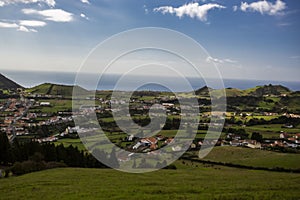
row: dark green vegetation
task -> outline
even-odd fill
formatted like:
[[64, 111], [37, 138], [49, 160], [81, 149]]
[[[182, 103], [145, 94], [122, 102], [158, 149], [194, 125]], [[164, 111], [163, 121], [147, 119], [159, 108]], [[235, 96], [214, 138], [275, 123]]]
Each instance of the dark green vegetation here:
[[143, 174], [130, 174], [107, 169], [74, 169], [70, 168], [60, 169], [54, 169], [0, 180], [0, 199], [42, 199], [82, 199], [198, 199], [278, 199], [282, 200], [287, 199], [298, 199], [300, 195], [299, 190], [300, 178], [300, 174], [293, 174], [273, 172], [242, 170], [227, 168], [223, 168], [209, 167], [202, 164], [197, 167], [189, 167], [189, 169], [167, 170], [161, 170], [154, 172]]
[[[19, 175], [42, 170], [49, 168], [62, 166], [77, 167], [87, 167], [106, 168], [106, 166], [101, 163], [97, 160], [90, 154], [71, 145], [66, 147], [63, 144], [55, 146], [54, 144], [50, 143], [25, 142], [21, 143], [17, 139], [11, 144], [8, 140], [5, 133], [0, 133], [0, 166], [6, 166], [5, 174], [6, 178], [11, 172], [15, 175]], [[103, 157], [107, 157], [108, 155], [102, 153]]]
[[23, 87], [11, 80], [6, 77], [0, 73], [0, 89], [5, 90], [16, 90], [18, 88], [23, 88]]

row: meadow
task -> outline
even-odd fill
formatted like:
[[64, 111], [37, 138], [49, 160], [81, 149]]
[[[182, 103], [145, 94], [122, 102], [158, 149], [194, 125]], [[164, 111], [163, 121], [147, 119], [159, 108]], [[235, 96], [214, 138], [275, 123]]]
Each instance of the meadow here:
[[279, 167], [277, 168], [294, 169], [300, 169], [300, 154], [290, 153], [282, 153], [271, 151], [255, 149], [246, 148], [240, 147], [221, 146], [219, 147], [214, 147], [212, 151], [203, 159], [209, 161], [229, 163], [257, 167], [274, 168]]
[[0, 179], [0, 200], [19, 199], [91, 199], [177, 199], [260, 199], [278, 199], [282, 200], [287, 199], [299, 199], [300, 174], [259, 171], [246, 170], [229, 168], [210, 167], [202, 165], [186, 168], [180, 168], [180, 163], [177, 170], [162, 170], [141, 174], [131, 174], [109, 169], [91, 169], [63, 168], [37, 172], [17, 177], [13, 177], [5, 179]]

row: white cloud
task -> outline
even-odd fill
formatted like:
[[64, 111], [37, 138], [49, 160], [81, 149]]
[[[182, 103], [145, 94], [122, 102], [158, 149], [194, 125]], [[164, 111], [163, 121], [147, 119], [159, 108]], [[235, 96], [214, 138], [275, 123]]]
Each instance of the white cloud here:
[[37, 30], [28, 28], [26, 26], [19, 24], [15, 23], [1, 22], [0, 23], [0, 28], [13, 28], [19, 31], [26, 32], [37, 32]]
[[89, 20], [89, 19], [85, 14], [81, 13], [80, 16], [81, 17], [87, 20]]
[[41, 10], [41, 11], [33, 9], [24, 9], [22, 10], [24, 14], [28, 14], [28, 15], [32, 14], [39, 15], [45, 18], [45, 20], [59, 22], [69, 22], [73, 20], [73, 14], [65, 11], [61, 9], [55, 9]]
[[241, 2], [241, 4], [240, 9], [244, 12], [250, 11], [253, 12], [258, 12], [262, 14], [275, 15], [282, 15], [284, 10], [286, 9], [286, 3], [280, 0], [276, 0], [276, 3], [272, 3], [267, 1], [268, 0], [263, 0], [261, 1], [253, 2], [249, 4], [246, 2]]
[[0, 0], [0, 7], [2, 7], [6, 5], [12, 4], [16, 4], [20, 3], [27, 4], [38, 3], [42, 3], [46, 4], [51, 7], [54, 7], [56, 4], [55, 0]]
[[145, 4], [143, 7], [144, 8], [144, 12], [145, 14], [149, 14], [149, 10]]
[[37, 30], [33, 29], [29, 29], [26, 27], [21, 25], [20, 27], [19, 25], [18, 31], [27, 32], [37, 32]]
[[238, 61], [230, 59], [226, 58], [228, 59], [222, 59], [214, 58], [210, 56], [206, 58], [206, 62], [211, 63], [219, 64], [228, 63], [235, 64], [233, 63], [238, 63]]
[[89, 0], [81, 0], [82, 3], [90, 4]]
[[233, 10], [234, 12], [237, 11], [238, 7], [239, 6], [234, 5], [236, 6], [233, 6]]
[[224, 59], [225, 62], [230, 63], [237, 63], [238, 61], [230, 59]]
[[169, 14], [174, 14], [180, 18], [186, 15], [192, 18], [198, 17], [197, 18], [202, 21], [206, 21], [207, 19], [207, 14], [209, 10], [217, 8], [222, 9], [227, 8], [221, 5], [211, 3], [200, 5], [197, 3], [189, 3], [176, 8], [169, 6], [164, 6], [156, 8], [154, 8], [153, 12], [161, 12], [162, 14], [171, 13]]
[[30, 32], [31, 31], [24, 26], [20, 26], [18, 29], [18, 31], [26, 32]]
[[22, 26], [37, 27], [43, 27], [47, 25], [46, 23], [42, 21], [30, 20], [22, 20], [18, 23]]
[[210, 55], [209, 57], [207, 57], [206, 61], [209, 63], [224, 63], [224, 61], [220, 59], [211, 57]]
[[17, 28], [20, 26], [18, 24], [14, 23], [0, 22], [0, 28]]

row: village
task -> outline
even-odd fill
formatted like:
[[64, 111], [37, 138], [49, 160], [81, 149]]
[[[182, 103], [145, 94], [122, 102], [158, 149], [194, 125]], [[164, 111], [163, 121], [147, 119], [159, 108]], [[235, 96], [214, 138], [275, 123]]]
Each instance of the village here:
[[[71, 102], [60, 95], [24, 94], [22, 91], [19, 98], [13, 98], [3, 99], [0, 104], [1, 116], [2, 120], [0, 130], [6, 133], [11, 143], [16, 138], [31, 140], [41, 143], [50, 142], [56, 142], [64, 138], [79, 138], [78, 133], [93, 131], [93, 128], [74, 126], [73, 117], [88, 115], [95, 112], [103, 129], [110, 132], [117, 132], [123, 139], [118, 141], [125, 144], [120, 146], [132, 152], [149, 152], [154, 151], [167, 145], [174, 142], [176, 130], [173, 135], [164, 135], [164, 130], [173, 130], [178, 128], [178, 124], [183, 113], [180, 112], [180, 106], [174, 96], [160, 96], [153, 98], [144, 99], [137, 96], [131, 99], [129, 103], [131, 113], [133, 120], [140, 124], [147, 123], [149, 109], [163, 109], [166, 114], [170, 125], [159, 124], [160, 128], [164, 127], [162, 131], [156, 135], [149, 137], [145, 137], [138, 135], [127, 135], [114, 127], [114, 123], [107, 123], [101, 124], [111, 118], [111, 104], [122, 105], [127, 102], [115, 99], [106, 99], [102, 97], [90, 98], [85, 99], [89, 101], [93, 100], [98, 103], [93, 106], [82, 106], [76, 111], [72, 110], [70, 106], [59, 108], [58, 102]], [[245, 129], [249, 126], [230, 120], [235, 117], [245, 120], [248, 117], [256, 118], [254, 114], [250, 112], [239, 112], [224, 113], [220, 118], [225, 119], [225, 125], [220, 138], [211, 140], [204, 140], [205, 134], [202, 133], [207, 130], [210, 125], [209, 120], [211, 113], [207, 112], [199, 113], [200, 122], [186, 122], [185, 127], [191, 125], [198, 126], [198, 133], [193, 141], [190, 145], [190, 150], [197, 150], [206, 145], [227, 146], [242, 147], [265, 150], [292, 149], [298, 151], [300, 147], [300, 130], [297, 132], [289, 132], [285, 130], [295, 129], [292, 124], [282, 124], [282, 128], [272, 132], [271, 137], [266, 137], [266, 134], [255, 133], [244, 135], [245, 131], [241, 133], [234, 131]], [[259, 112], [259, 117], [273, 117], [269, 119], [275, 119], [279, 117], [286, 117], [295, 119], [299, 119], [300, 115], [291, 113]], [[49, 133], [40, 131], [42, 127], [50, 127], [56, 130]], [[203, 104], [198, 106], [202, 110], [207, 110], [208, 105]], [[180, 151], [180, 147], [173, 147], [173, 151]], [[236, 129], [230, 129], [230, 127], [236, 127]], [[122, 112], [122, 110], [113, 110], [116, 111]], [[150, 113], [155, 116], [155, 112]], [[154, 108], [150, 107], [155, 104]]]

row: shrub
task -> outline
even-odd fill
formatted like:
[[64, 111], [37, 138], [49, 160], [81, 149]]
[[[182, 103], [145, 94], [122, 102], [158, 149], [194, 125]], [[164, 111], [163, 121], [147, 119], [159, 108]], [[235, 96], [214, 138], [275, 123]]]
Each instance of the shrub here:
[[176, 165], [172, 164], [171, 164], [167, 166], [162, 169], [169, 169], [176, 170], [177, 169]]
[[68, 166], [64, 163], [60, 162], [50, 162], [46, 163], [46, 169], [61, 168], [66, 167]]
[[29, 160], [21, 163], [20, 162], [16, 162], [12, 167], [11, 170], [14, 175], [20, 175], [28, 173], [42, 170], [46, 168], [46, 166], [45, 162], [37, 162]]

